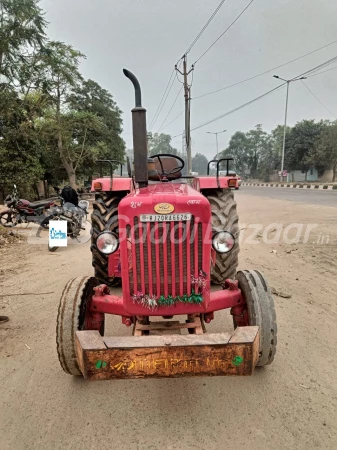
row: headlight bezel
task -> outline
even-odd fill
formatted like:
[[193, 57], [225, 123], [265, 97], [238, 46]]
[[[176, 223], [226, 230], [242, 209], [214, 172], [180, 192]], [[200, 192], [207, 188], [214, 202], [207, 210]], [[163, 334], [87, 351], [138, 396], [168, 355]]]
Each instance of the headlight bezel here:
[[[96, 239], [95, 245], [99, 252], [104, 256], [109, 256], [116, 252], [119, 248], [119, 241], [118, 236], [116, 233], [109, 231], [101, 231], [103, 232], [99, 233]], [[99, 246], [98, 241], [99, 243], [99, 238], [103, 236], [104, 235], [108, 235], [114, 237], [116, 241], [116, 245], [113, 251], [109, 252], [104, 252]]]
[[[234, 235], [230, 232], [226, 230], [224, 230], [215, 233], [212, 238], [212, 247], [217, 253], [221, 254], [225, 254], [230, 253], [233, 249], [235, 245], [236, 241]], [[218, 248], [215, 243], [216, 241], [222, 234], [226, 234], [230, 240], [231, 238], [232, 240], [232, 244], [230, 248], [228, 250], [222, 251], [219, 250], [219, 246]]]

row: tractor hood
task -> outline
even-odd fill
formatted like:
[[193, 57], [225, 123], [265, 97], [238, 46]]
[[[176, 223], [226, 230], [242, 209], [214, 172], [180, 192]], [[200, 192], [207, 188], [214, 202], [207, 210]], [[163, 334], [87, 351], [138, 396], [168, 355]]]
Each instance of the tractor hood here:
[[[132, 210], [132, 215], [136, 215], [146, 213], [160, 214], [189, 213], [199, 218], [202, 222], [206, 223], [210, 222], [211, 214], [210, 205], [206, 197], [189, 185], [177, 183], [158, 183], [137, 190], [129, 194], [120, 201], [119, 208], [119, 213], [128, 216]], [[166, 212], [164, 205], [161, 211], [159, 204], [168, 204]]]

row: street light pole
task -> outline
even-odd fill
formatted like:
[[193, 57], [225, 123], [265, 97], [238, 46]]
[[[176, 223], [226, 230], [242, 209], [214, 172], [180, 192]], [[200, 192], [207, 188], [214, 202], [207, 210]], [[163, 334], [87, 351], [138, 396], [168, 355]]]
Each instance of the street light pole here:
[[281, 160], [281, 177], [283, 177], [284, 164], [285, 150], [286, 131], [287, 121], [288, 100], [289, 95], [289, 91], [290, 81], [287, 81], [286, 103], [285, 110], [284, 128], [283, 139], [282, 155]]
[[216, 159], [218, 159], [218, 134], [220, 134], [225, 132], [228, 130], [223, 130], [219, 132], [206, 132], [209, 134], [214, 134], [216, 137]]
[[276, 75], [273, 75], [273, 77], [284, 81], [287, 83], [286, 99], [285, 112], [284, 127], [283, 138], [283, 142], [281, 160], [281, 170], [280, 181], [284, 180], [283, 179], [284, 164], [285, 154], [286, 131], [287, 121], [288, 102], [289, 94], [289, 87], [291, 82], [302, 80], [307, 78], [305, 77], [295, 78], [288, 80], [282, 78]]

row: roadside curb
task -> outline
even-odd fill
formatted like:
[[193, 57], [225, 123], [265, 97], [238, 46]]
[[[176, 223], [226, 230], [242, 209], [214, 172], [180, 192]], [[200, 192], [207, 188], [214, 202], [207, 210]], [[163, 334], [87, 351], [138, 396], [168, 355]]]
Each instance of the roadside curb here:
[[271, 183], [244, 183], [243, 181], [242, 185], [245, 186], [251, 186], [270, 187], [291, 188], [315, 189], [326, 190], [337, 190], [337, 185], [331, 185], [309, 184], [303, 184]]

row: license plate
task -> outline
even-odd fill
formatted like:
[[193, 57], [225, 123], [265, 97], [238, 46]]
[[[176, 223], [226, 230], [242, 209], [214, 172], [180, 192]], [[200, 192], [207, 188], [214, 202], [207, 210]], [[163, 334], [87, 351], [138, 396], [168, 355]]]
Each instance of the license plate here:
[[186, 221], [191, 220], [192, 216], [192, 214], [188, 213], [178, 213], [176, 214], [168, 214], [164, 215], [156, 214], [144, 214], [140, 215], [140, 221], [143, 222], [158, 222], [179, 221]]

